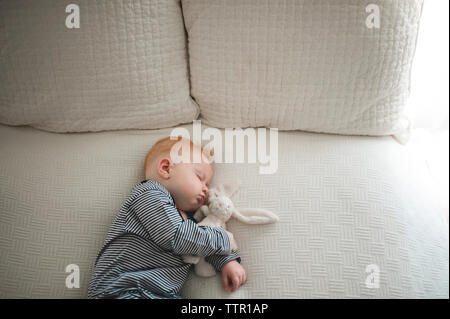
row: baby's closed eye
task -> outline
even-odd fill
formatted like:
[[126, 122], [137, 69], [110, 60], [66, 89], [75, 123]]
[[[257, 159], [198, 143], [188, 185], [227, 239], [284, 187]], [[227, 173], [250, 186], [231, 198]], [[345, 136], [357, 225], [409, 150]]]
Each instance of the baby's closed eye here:
[[196, 170], [196, 174], [198, 178], [202, 181], [204, 181], [205, 178], [203, 173], [199, 171]]

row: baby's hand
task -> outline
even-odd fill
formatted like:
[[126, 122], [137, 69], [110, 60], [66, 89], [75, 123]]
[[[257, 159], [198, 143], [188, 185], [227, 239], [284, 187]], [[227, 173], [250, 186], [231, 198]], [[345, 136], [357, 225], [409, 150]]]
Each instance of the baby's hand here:
[[235, 260], [231, 260], [223, 266], [222, 271], [222, 282], [224, 290], [233, 292], [237, 290], [238, 287], [244, 284], [247, 280], [247, 275], [245, 269]]

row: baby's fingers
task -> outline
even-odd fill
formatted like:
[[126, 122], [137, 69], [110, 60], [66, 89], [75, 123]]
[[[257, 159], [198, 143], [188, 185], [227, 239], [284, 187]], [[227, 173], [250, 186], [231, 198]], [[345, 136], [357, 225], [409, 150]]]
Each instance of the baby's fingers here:
[[223, 289], [226, 291], [228, 291], [229, 287], [229, 280], [227, 275], [225, 274], [223, 274], [222, 277], [222, 281]]
[[240, 277], [240, 285], [243, 285], [246, 281], [246, 275], [244, 272]]
[[233, 275], [232, 278], [232, 288], [231, 292], [233, 292], [237, 290], [240, 285], [241, 282], [239, 276], [237, 275]]

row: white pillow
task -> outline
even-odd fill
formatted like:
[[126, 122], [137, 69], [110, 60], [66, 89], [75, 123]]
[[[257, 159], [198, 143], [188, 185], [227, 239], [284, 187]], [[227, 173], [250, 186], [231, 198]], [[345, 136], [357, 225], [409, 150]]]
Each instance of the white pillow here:
[[[281, 130], [301, 130], [345, 134], [383, 135], [400, 133], [410, 125], [403, 117], [404, 106], [409, 93], [411, 69], [423, 0], [375, 0], [368, 2], [357, 0], [304, 0], [226, 0], [182, 0], [183, 13], [188, 34], [191, 82], [191, 94], [200, 107], [202, 119], [209, 125], [220, 127], [277, 127]], [[378, 18], [381, 27], [372, 27]]]
[[45, 130], [59, 132], [94, 131], [121, 129], [149, 129], [167, 127], [192, 121], [198, 117], [199, 109], [189, 96], [189, 84], [185, 33], [180, 0], [98, 1], [78, 1], [80, 17], [80, 28], [66, 28], [66, 19], [72, 12], [66, 13], [66, 6], [71, 2], [54, 0], [35, 1], [0, 1], [0, 123], [12, 125], [28, 125]]

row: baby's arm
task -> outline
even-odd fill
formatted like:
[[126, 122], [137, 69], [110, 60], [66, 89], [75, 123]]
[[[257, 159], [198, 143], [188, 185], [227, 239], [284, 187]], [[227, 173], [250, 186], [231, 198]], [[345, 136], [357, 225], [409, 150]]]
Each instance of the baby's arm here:
[[231, 251], [231, 242], [227, 233], [224, 229], [219, 227], [199, 226], [193, 221], [188, 219], [180, 224], [176, 230], [176, 231], [172, 245], [174, 253], [181, 255], [208, 256], [217, 254], [222, 255], [228, 255]]
[[130, 217], [137, 219], [150, 239], [163, 248], [174, 252], [175, 254], [184, 255], [209, 256], [217, 254], [222, 255], [228, 255], [231, 250], [231, 244], [230, 239], [226, 231], [219, 227], [198, 226], [190, 219], [183, 221], [178, 211], [168, 197], [164, 193], [157, 191], [150, 191], [142, 194], [133, 200], [130, 209], [132, 213]]
[[241, 258], [236, 251], [233, 250], [230, 255], [214, 255], [206, 257], [205, 256], [205, 260], [213, 266], [217, 272], [221, 272], [225, 264], [226, 264], [230, 261], [235, 260], [239, 263], [241, 262]]

